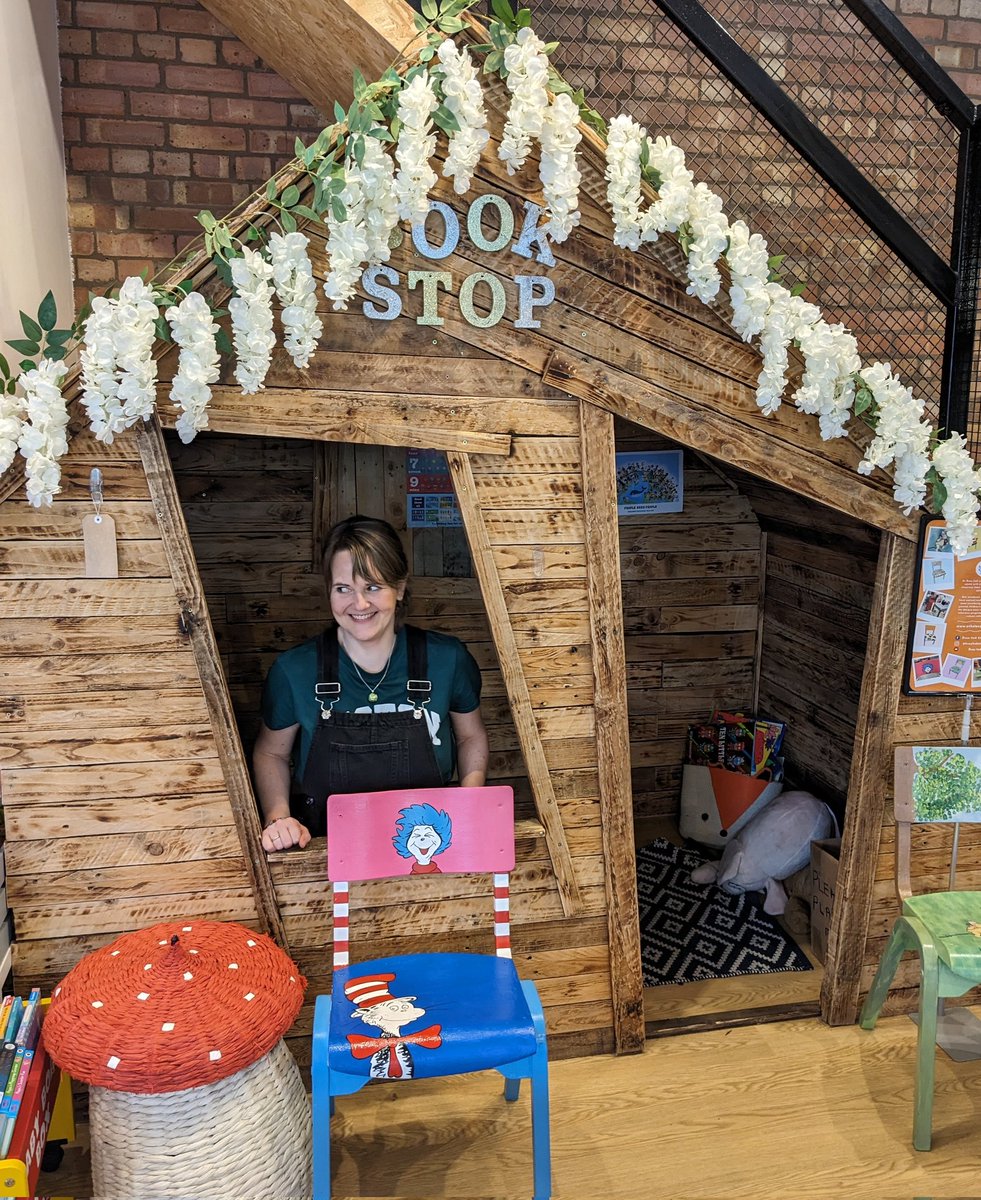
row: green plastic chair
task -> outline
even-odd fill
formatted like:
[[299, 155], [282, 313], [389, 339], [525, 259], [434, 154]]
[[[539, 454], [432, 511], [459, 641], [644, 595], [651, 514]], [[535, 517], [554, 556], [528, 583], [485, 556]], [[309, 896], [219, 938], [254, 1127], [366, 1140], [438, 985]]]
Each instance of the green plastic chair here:
[[[915, 1150], [928, 1151], [931, 1145], [938, 1006], [943, 999], [962, 996], [981, 982], [981, 939], [968, 931], [968, 925], [981, 920], [981, 892], [951, 891], [912, 896], [910, 877], [911, 824], [934, 822], [916, 815], [913, 798], [913, 747], [896, 747], [895, 760], [896, 870], [897, 891], [902, 905], [860, 1016], [860, 1027], [873, 1029], [902, 956], [909, 951], [919, 954], [921, 965], [916, 1077], [914, 1095], [913, 1143]], [[957, 816], [947, 822], [957, 824]]]

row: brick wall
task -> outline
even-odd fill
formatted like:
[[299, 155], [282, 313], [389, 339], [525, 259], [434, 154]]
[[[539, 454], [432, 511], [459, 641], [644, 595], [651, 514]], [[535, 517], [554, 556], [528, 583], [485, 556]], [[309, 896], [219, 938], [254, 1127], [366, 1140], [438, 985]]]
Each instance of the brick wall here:
[[898, 14], [906, 26], [927, 49], [938, 64], [945, 69], [966, 94], [977, 102], [981, 102], [981, 0], [884, 0], [888, 7]]
[[[147, 267], [153, 272], [166, 265], [199, 230], [193, 215], [203, 207], [226, 213], [291, 157], [295, 134], [307, 140], [322, 122], [312, 108], [193, 0], [59, 0], [70, 218], [79, 297]], [[942, 313], [891, 252], [883, 251], [824, 185], [648, 0], [594, 0], [589, 4], [541, 0], [534, 7], [537, 30], [562, 44], [556, 60], [571, 81], [582, 85], [607, 117], [624, 110], [686, 147], [693, 170], [723, 196], [727, 210], [763, 233], [774, 252], [788, 252], [787, 279], [807, 282], [809, 297], [856, 331], [864, 358], [886, 357], [929, 399], [936, 393], [942, 347]], [[944, 122], [919, 98], [843, 7], [790, 0], [704, 0], [712, 13], [854, 160], [943, 256], [949, 243], [956, 143]], [[981, 0], [891, 0], [909, 27], [970, 94], [981, 97]]]
[[205, 207], [221, 215], [242, 201], [292, 156], [295, 135], [308, 140], [324, 123], [312, 108], [194, 0], [115, 0], [59, 0], [64, 122], [70, 218], [78, 298], [148, 267], [152, 275], [171, 260], [200, 230], [193, 216]]

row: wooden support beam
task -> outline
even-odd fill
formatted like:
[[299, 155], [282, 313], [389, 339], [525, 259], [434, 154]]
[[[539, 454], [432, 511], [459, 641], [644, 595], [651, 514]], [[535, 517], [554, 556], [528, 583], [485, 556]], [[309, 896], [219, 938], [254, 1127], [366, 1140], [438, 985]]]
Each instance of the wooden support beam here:
[[639, 1053], [646, 1043], [631, 779], [629, 733], [626, 700], [626, 671], [616, 498], [616, 472], [613, 415], [585, 401], [580, 405], [583, 490], [589, 608], [595, 690], [594, 699], [599, 788], [608, 911], [608, 927], [615, 1044], [618, 1053]]
[[568, 917], [578, 915], [583, 911], [583, 902], [532, 705], [492, 548], [477, 498], [477, 491], [469, 456], [450, 452], [447, 457], [476, 575], [479, 581], [496, 650], [539, 819], [543, 827], [564, 915]]
[[849, 467], [822, 460], [758, 428], [742, 424], [731, 415], [717, 413], [709, 405], [685, 401], [653, 381], [640, 382], [636, 377], [594, 359], [564, 349], [553, 352], [541, 377], [545, 383], [603, 407], [610, 412], [739, 467], [752, 474], [915, 543], [920, 525], [916, 516], [905, 517], [891, 495], [873, 487]]
[[[238, 387], [214, 387], [209, 414], [209, 429], [218, 432], [402, 447], [421, 445], [434, 449], [505, 456], [511, 452], [510, 433], [466, 427], [460, 417], [473, 417], [473, 408], [478, 406], [486, 423], [495, 423], [500, 429], [512, 407], [528, 403], [518, 398], [453, 397], [450, 404], [444, 395], [351, 392], [316, 389], [265, 389], [258, 395], [243, 395]], [[163, 425], [172, 429], [177, 417], [169, 405], [159, 404]]]
[[849, 779], [848, 794], [836, 890], [838, 902], [833, 906], [826, 969], [821, 997], [822, 1018], [833, 1026], [856, 1021], [884, 810], [892, 781], [897, 704], [905, 668], [905, 649], [916, 548], [911, 542], [883, 533], [872, 605], [865, 669], [856, 726], [856, 740]]
[[272, 20], [268, 0], [203, 0], [203, 6], [235, 33], [243, 42], [323, 113], [331, 112], [335, 99], [347, 107], [353, 95], [352, 73], [356, 66], [370, 83], [378, 79], [400, 54], [413, 46], [418, 50], [423, 43], [413, 25], [411, 8], [401, 0], [332, 0], [328, 5], [321, 0], [279, 0]]
[[249, 874], [261, 932], [269, 935], [289, 954], [289, 947], [266, 855], [262, 847], [258, 810], [240, 741], [233, 708], [221, 665], [214, 631], [159, 422], [155, 419], [137, 424], [137, 442], [181, 612], [182, 624], [189, 637], [210, 717], [210, 721], [246, 869]]

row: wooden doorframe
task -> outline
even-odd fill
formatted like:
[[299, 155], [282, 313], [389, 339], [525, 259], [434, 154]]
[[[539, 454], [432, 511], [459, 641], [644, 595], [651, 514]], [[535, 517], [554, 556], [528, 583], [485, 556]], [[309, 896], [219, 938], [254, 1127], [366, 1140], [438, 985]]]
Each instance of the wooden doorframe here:
[[581, 457], [589, 611], [591, 631], [599, 793], [604, 859], [615, 1049], [620, 1054], [641, 1052], [645, 1041], [644, 1002], [627, 707], [625, 644], [617, 514], [614, 419], [611, 413], [586, 401], [580, 401]]
[[905, 668], [905, 650], [916, 555], [916, 543], [883, 531], [872, 601], [871, 620], [857, 717], [854, 753], [850, 772], [836, 890], [837, 901], [832, 910], [825, 974], [821, 994], [821, 1017], [830, 1025], [850, 1024], [856, 1021], [884, 812], [892, 790], [893, 760], [898, 700]]

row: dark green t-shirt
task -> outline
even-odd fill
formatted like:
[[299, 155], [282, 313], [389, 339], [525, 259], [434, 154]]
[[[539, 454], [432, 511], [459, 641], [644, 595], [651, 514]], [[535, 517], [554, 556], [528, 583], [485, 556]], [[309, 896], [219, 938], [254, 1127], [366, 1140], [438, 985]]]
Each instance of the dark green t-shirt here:
[[[473, 712], [479, 706], [481, 685], [480, 668], [462, 642], [454, 637], [427, 630], [428, 677], [432, 683], [431, 701], [424, 710], [438, 765], [444, 784], [451, 781], [455, 767], [455, 746], [448, 714]], [[268, 729], [277, 730], [300, 724], [299, 741], [294, 753], [294, 776], [301, 780], [316, 726], [321, 719], [321, 706], [314, 691], [317, 680], [317, 639], [311, 639], [279, 655], [268, 673], [262, 694], [262, 718]], [[355, 713], [409, 711], [413, 706], [406, 697], [408, 670], [405, 628], [398, 632], [388, 671], [380, 688], [377, 684], [378, 674], [361, 673], [378, 694], [377, 702], [368, 702], [369, 688], [359, 679], [349, 656], [338, 646], [341, 693], [333, 711]]]

